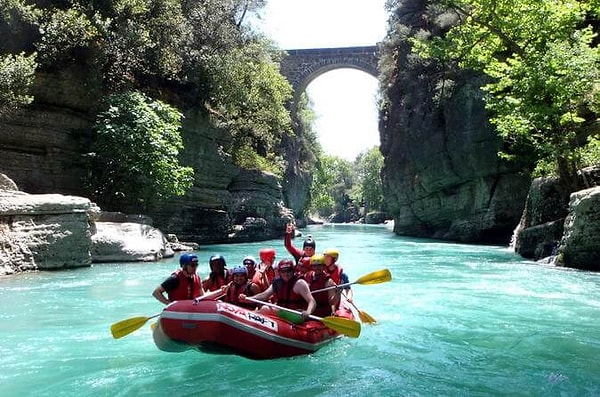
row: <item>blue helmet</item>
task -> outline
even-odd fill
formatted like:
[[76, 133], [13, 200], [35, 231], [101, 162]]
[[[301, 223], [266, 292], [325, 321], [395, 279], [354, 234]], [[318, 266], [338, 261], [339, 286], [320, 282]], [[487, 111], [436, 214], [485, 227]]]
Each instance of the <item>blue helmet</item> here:
[[198, 261], [198, 257], [189, 253], [186, 252], [180, 256], [179, 262], [181, 267], [195, 261], [197, 262]]
[[243, 274], [247, 276], [248, 274], [247, 268], [244, 266], [237, 266], [232, 269], [232, 275], [239, 274]]

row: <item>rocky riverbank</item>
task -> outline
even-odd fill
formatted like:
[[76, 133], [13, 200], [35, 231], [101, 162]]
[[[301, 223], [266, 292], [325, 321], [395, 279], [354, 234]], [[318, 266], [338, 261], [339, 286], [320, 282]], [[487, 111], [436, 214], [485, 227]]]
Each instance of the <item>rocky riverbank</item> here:
[[533, 181], [530, 188], [521, 220], [515, 232], [515, 251], [523, 257], [535, 260], [541, 260], [565, 266], [600, 271], [600, 167], [591, 167], [579, 171], [580, 178], [578, 182], [581, 190], [571, 193], [562, 186], [557, 178], [540, 178]]
[[144, 217], [138, 219], [122, 218], [120, 222], [102, 220], [101, 209], [87, 198], [56, 194], [30, 194], [19, 191], [15, 183], [4, 175], [0, 173], [0, 276], [26, 271], [64, 269], [90, 266], [93, 262], [142, 261], [153, 261], [174, 255], [173, 247], [180, 249], [192, 249], [196, 247], [171, 241], [159, 230], [148, 224], [150, 218]]

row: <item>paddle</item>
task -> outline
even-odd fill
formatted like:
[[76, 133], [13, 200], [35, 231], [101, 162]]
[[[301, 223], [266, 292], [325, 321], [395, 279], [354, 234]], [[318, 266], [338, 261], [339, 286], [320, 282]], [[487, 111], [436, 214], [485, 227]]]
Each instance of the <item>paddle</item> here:
[[[112, 324], [110, 328], [111, 329], [111, 333], [114, 339], [118, 339], [123, 337], [135, 331], [143, 326], [147, 322], [151, 319], [160, 316], [161, 313], [159, 313], [148, 317], [140, 316], [131, 318]], [[196, 298], [196, 302], [197, 301], [205, 299], [215, 298], [222, 294], [221, 289], [205, 294], [200, 297]]]
[[[361, 321], [361, 322], [365, 323], [372, 324], [377, 322], [375, 318], [374, 318], [366, 312], [362, 311], [351, 301], [347, 299], [346, 298], [346, 302], [350, 303], [352, 306], [357, 312]], [[345, 292], [343, 292], [345, 297], [347, 298]]]
[[[352, 320], [341, 317], [336, 317], [330, 316], [323, 318], [312, 315], [308, 315], [310, 319], [322, 322], [326, 326], [340, 333], [347, 335], [347, 336], [356, 338], [360, 335], [361, 327], [360, 323]], [[301, 315], [301, 312], [283, 307], [267, 302], [262, 301], [248, 297], [246, 297], [246, 300], [259, 304]]]
[[311, 291], [311, 293], [315, 293], [337, 288], [341, 288], [355, 284], [368, 285], [377, 284], [385, 282], [391, 281], [392, 277], [390, 271], [387, 269], [381, 269], [362, 276], [354, 282], [345, 283], [320, 289], [319, 290]]

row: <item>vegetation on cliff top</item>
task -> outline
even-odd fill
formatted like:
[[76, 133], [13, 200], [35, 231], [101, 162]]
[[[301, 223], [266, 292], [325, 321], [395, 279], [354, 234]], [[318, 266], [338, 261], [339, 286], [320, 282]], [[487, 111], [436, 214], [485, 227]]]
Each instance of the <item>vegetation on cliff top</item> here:
[[[600, 25], [600, 0], [571, 0], [549, 1], [529, 0], [434, 0], [427, 9], [429, 20], [434, 21], [440, 32], [413, 31], [392, 21], [392, 32], [387, 40], [389, 49], [396, 47], [396, 42], [407, 41], [412, 47], [413, 56], [423, 60], [432, 59], [449, 67], [445, 70], [453, 70], [455, 66], [484, 73], [491, 79], [483, 88], [486, 93], [486, 106], [496, 130], [506, 143], [506, 150], [500, 155], [506, 158], [535, 163], [539, 175], [554, 170], [566, 184], [573, 188], [579, 167], [600, 161], [598, 137], [600, 133], [600, 56], [597, 36]], [[384, 80], [394, 79], [395, 59], [393, 52], [384, 56], [382, 75]], [[403, 2], [390, 0], [391, 9], [400, 10]], [[451, 82], [452, 78], [449, 74], [445, 80]]]
[[[283, 175], [283, 158], [277, 154], [282, 136], [292, 134], [290, 118], [285, 106], [291, 95], [291, 86], [279, 72], [278, 64], [280, 53], [267, 40], [245, 27], [244, 20], [248, 14], [264, 5], [264, 0], [206, 0], [201, 2], [182, 0], [50, 0], [44, 1], [0, 0], [0, 34], [4, 35], [0, 47], [0, 111], [13, 109], [32, 101], [27, 89], [36, 70], [52, 71], [81, 66], [87, 75], [86, 90], [97, 94], [98, 102], [90, 107], [100, 115], [110, 113], [110, 101], [100, 100], [109, 96], [136, 92], [147, 97], [146, 105], [164, 102], [182, 114], [188, 109], [202, 107], [216, 125], [231, 133], [230, 146], [222, 148], [242, 167], [260, 167]], [[165, 193], [178, 194], [187, 184], [170, 187], [154, 172], [136, 181], [138, 185], [152, 180], [152, 185], [161, 184]], [[104, 131], [104, 139], [112, 139], [112, 145], [124, 144], [120, 136], [110, 129], [119, 120], [113, 120], [96, 131]], [[122, 109], [121, 120], [135, 118], [140, 106]], [[127, 193], [131, 202], [147, 201], [138, 189]], [[126, 192], [121, 187], [96, 185], [93, 190]], [[126, 145], [113, 152], [111, 165], [121, 160], [115, 154], [129, 149]], [[113, 168], [114, 173], [123, 172], [123, 168]], [[157, 174], [164, 174], [169, 168], [165, 167]], [[110, 180], [124, 179], [127, 174]], [[153, 135], [151, 128], [143, 133]], [[103, 115], [97, 119], [107, 121]], [[122, 127], [130, 128], [126, 122]]]

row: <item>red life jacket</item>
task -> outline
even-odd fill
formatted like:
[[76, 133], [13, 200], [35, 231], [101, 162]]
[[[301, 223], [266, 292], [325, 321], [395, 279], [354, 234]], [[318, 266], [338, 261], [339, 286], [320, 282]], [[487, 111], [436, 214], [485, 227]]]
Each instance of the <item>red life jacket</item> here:
[[296, 267], [296, 273], [303, 277], [305, 275], [311, 271], [310, 261], [310, 257], [304, 255], [298, 259]]
[[256, 272], [252, 280], [253, 283], [259, 287], [259, 292], [262, 292], [268, 289], [268, 288], [272, 283], [275, 277], [275, 272], [271, 265], [268, 269], [263, 268], [259, 268]]
[[243, 293], [247, 296], [253, 295], [251, 288], [252, 283], [248, 281], [244, 284], [240, 285], [233, 283], [230, 286], [225, 297], [224, 296], [224, 301], [234, 304], [238, 306], [250, 309], [256, 309], [256, 304], [252, 302], [245, 301], [243, 302], [239, 300], [239, 295]]
[[211, 273], [208, 278], [202, 281], [203, 288], [206, 292], [211, 291], [215, 291], [221, 287], [221, 286], [225, 285], [229, 282], [229, 278], [227, 272], [224, 276], [219, 274], [215, 274]]
[[331, 278], [335, 283], [338, 286], [341, 282], [341, 275], [343, 271], [342, 267], [335, 264], [333, 265], [335, 270], [330, 270], [328, 266], [325, 270], [329, 274]]
[[[313, 296], [317, 304], [313, 314], [320, 317], [325, 317], [331, 315], [331, 305], [329, 302], [329, 291], [323, 291], [313, 294]], [[311, 291], [322, 289], [326, 287], [327, 282], [331, 277], [326, 273], [316, 275], [314, 271], [311, 271], [305, 275], [305, 279], [309, 285]]]
[[305, 310], [307, 307], [307, 303], [303, 297], [293, 291], [295, 284], [298, 280], [298, 277], [294, 275], [287, 283], [283, 281], [283, 279], [279, 277], [273, 281], [273, 290], [277, 305], [296, 310]]
[[200, 280], [198, 275], [195, 272], [192, 277], [189, 277], [184, 274], [182, 269], [179, 269], [173, 273], [178, 279], [178, 287], [174, 290], [167, 292], [168, 298], [170, 301], [194, 299], [199, 296], [200, 292]]

